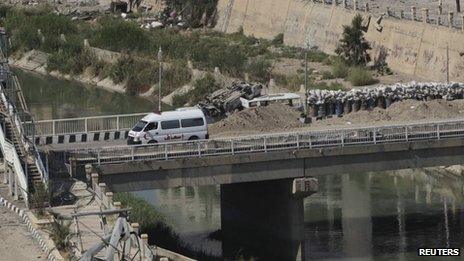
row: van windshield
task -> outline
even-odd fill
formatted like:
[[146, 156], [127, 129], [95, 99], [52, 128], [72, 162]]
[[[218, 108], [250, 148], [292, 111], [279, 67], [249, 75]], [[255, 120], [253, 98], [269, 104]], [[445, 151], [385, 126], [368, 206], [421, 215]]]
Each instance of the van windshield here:
[[146, 126], [147, 122], [145, 121], [139, 121], [132, 129], [132, 131], [138, 132], [142, 131], [142, 129]]

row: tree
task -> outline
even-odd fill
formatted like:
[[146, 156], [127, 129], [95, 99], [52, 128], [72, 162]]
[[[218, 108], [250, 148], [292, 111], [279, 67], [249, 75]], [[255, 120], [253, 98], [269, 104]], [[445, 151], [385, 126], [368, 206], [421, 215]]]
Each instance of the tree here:
[[364, 34], [362, 24], [363, 19], [359, 13], [352, 20], [351, 26], [346, 25], [343, 27], [343, 31], [342, 38], [335, 52], [347, 62], [353, 65], [365, 66], [368, 62], [372, 61], [367, 51], [371, 49], [370, 45], [364, 37]]

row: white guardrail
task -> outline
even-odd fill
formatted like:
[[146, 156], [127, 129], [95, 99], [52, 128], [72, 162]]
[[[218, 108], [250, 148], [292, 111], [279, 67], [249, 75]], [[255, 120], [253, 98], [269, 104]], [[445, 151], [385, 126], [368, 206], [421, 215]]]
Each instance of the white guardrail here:
[[4, 155], [5, 159], [9, 164], [13, 166], [14, 172], [18, 179], [20, 191], [25, 202], [28, 202], [28, 181], [19, 157], [17, 153], [14, 145], [6, 139], [4, 133], [3, 128], [0, 127], [0, 146]]
[[231, 139], [216, 139], [132, 146], [118, 146], [88, 149], [67, 150], [77, 160], [100, 164], [107, 163], [116, 163], [141, 160], [165, 160], [182, 158], [249, 153], [264, 152], [294, 149], [292, 150], [319, 148], [367, 145], [383, 143], [404, 142], [418, 140], [436, 140], [454, 137], [464, 137], [464, 119], [438, 122], [389, 126], [342, 129], [294, 133], [261, 135], [244, 137], [238, 137]]
[[51, 136], [69, 134], [73, 134], [88, 133], [102, 131], [119, 131], [128, 130], [134, 126], [141, 118], [150, 112], [145, 113], [125, 114], [120, 115], [100, 116], [78, 118], [74, 118], [51, 120], [46, 120], [31, 122], [23, 122], [23, 126], [26, 136], [30, 137], [34, 135], [37, 136]]

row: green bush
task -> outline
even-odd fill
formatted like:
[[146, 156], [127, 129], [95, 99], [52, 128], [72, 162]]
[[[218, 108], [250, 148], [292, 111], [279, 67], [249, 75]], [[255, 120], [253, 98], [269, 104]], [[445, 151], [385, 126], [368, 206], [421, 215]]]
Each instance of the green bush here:
[[345, 78], [347, 77], [349, 72], [349, 68], [346, 64], [342, 59], [337, 58], [332, 60], [332, 66], [331, 64], [332, 70], [332, 75], [336, 78]]
[[182, 107], [189, 102], [189, 97], [187, 93], [183, 94], [177, 94], [172, 97], [172, 105], [176, 108]]
[[282, 86], [292, 91], [296, 92], [300, 90], [300, 86], [305, 83], [304, 82], [304, 74], [295, 74], [290, 76], [279, 74], [274, 74], [273, 76], [275, 80], [277, 85]]
[[352, 83], [353, 86], [361, 86], [373, 84], [377, 82], [377, 80], [373, 78], [371, 73], [367, 70], [364, 68], [358, 67], [354, 67], [352, 68], [351, 68], [348, 76], [348, 80]]
[[186, 62], [177, 60], [172, 62], [169, 67], [165, 69], [162, 76], [162, 80], [164, 83], [163, 87], [161, 91], [163, 96], [169, 94], [178, 88], [188, 83], [191, 79], [191, 74], [189, 69], [187, 66]]
[[272, 67], [272, 62], [267, 59], [266, 59], [262, 57], [259, 58], [254, 60], [249, 63], [247, 67], [247, 71], [253, 81], [266, 82], [268, 82], [270, 79]]
[[194, 85], [194, 89], [188, 92], [189, 98], [190, 96], [189, 101], [191, 104], [195, 104], [199, 102], [204, 99], [207, 95], [219, 89], [219, 87], [216, 83], [214, 78], [213, 75], [208, 73], [204, 77], [200, 79], [195, 81]]
[[282, 45], [284, 42], [284, 34], [282, 33], [280, 33], [276, 35], [272, 41], [272, 44], [275, 45]]
[[153, 44], [148, 34], [148, 32], [139, 27], [135, 22], [127, 22], [118, 18], [106, 17], [99, 20], [99, 26], [93, 34], [93, 38], [91, 38], [90, 43], [94, 46], [114, 51], [120, 51], [124, 50], [133, 51], [144, 51], [152, 49]]
[[322, 74], [322, 79], [329, 80], [329, 79], [333, 79], [335, 78], [333, 74], [329, 71], [323, 71]]
[[57, 248], [57, 249], [62, 251], [66, 250], [69, 245], [69, 236], [71, 233], [71, 222], [67, 220], [63, 220], [58, 218], [54, 218], [53, 222], [49, 225], [50, 235]]
[[328, 84], [325, 82], [320, 82], [316, 83], [314, 82], [310, 82], [309, 85], [311, 89], [315, 89], [332, 90], [336, 91], [341, 90], [345, 89], [344, 88], [342, 84], [337, 82], [332, 82]]

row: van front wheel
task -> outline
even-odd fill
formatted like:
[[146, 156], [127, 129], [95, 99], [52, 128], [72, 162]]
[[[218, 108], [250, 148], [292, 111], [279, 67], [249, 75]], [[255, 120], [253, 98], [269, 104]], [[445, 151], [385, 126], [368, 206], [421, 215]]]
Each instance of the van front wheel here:
[[189, 141], [193, 140], [197, 140], [200, 139], [196, 136], [192, 136], [187, 140], [191, 140]]
[[148, 144], [155, 144], [158, 142], [155, 140], [151, 140], [146, 143]]

